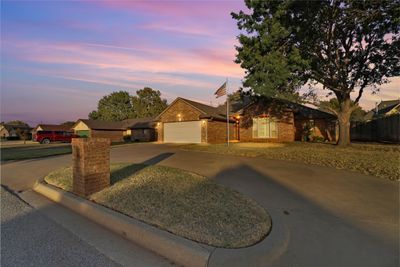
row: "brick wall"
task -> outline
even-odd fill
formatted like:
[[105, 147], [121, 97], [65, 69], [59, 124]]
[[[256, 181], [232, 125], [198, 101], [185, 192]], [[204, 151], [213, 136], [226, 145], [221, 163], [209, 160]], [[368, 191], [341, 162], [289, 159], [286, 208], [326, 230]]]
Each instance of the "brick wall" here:
[[202, 143], [206, 143], [207, 141], [208, 133], [207, 133], [209, 122], [208, 120], [203, 120], [201, 126], [201, 141]]
[[119, 142], [123, 141], [124, 131], [122, 130], [91, 130], [91, 137], [94, 138], [107, 138], [111, 140], [111, 142]]
[[158, 122], [156, 125], [156, 140], [159, 142], [163, 142], [164, 139], [163, 138], [164, 135], [163, 130], [163, 124], [162, 122]]
[[131, 132], [131, 140], [134, 141], [142, 141], [146, 142], [151, 141], [155, 141], [156, 134], [154, 129], [132, 129]]
[[[209, 121], [207, 124], [207, 137], [208, 143], [223, 143], [227, 141], [227, 127], [226, 122], [218, 121]], [[236, 124], [234, 123], [230, 123], [229, 132], [230, 140], [236, 140], [237, 138], [237, 131]]]
[[87, 196], [99, 191], [109, 186], [110, 184], [110, 140], [105, 138], [72, 138], [73, 162], [73, 192], [78, 195], [83, 196]]
[[[160, 122], [169, 122], [186, 121], [190, 121], [199, 120], [201, 112], [195, 108], [188, 104], [182, 100], [178, 99], [173, 105], [169, 106], [167, 110], [160, 116]], [[180, 117], [178, 116], [180, 113]]]
[[[275, 106], [260, 106], [254, 105], [249, 107], [245, 110], [243, 115], [240, 119], [239, 126], [239, 140], [245, 142], [291, 142], [295, 140], [295, 134], [294, 119], [293, 112], [290, 110]], [[259, 116], [265, 116], [274, 119], [277, 123], [277, 130], [278, 128], [277, 138], [253, 138], [253, 117], [257, 117]]]

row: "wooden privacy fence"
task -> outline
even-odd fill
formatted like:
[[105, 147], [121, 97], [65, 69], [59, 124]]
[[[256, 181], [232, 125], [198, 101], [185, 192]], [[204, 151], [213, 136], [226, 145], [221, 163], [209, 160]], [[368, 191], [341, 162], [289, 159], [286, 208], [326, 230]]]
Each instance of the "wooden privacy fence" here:
[[364, 141], [387, 142], [400, 143], [400, 114], [395, 114], [395, 115], [384, 117], [367, 122], [363, 123], [359, 122], [352, 123], [350, 132], [351, 140]]

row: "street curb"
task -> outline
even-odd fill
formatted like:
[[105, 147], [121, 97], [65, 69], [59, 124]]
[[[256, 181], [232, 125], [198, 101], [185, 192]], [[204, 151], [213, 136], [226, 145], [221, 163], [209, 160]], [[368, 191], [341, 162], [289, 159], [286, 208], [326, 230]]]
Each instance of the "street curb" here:
[[214, 249], [213, 247], [200, 244], [195, 242], [175, 235], [139, 221], [135, 219], [122, 214], [69, 193], [50, 185], [42, 183], [38, 183], [34, 186], [33, 190], [55, 202], [60, 204], [118, 234], [129, 240], [141, 245], [141, 246], [184, 266], [203, 267], [207, 267], [209, 259]]

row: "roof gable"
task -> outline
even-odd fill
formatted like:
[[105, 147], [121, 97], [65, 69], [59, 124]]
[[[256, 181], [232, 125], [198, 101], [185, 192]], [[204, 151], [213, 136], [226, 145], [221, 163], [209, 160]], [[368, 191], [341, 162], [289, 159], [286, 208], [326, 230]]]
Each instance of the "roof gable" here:
[[182, 101], [187, 104], [191, 106], [197, 110], [201, 113], [205, 113], [202, 110], [194, 106], [190, 103], [188, 102], [193, 102], [195, 101], [190, 101], [186, 99], [179, 97], [178, 97], [161, 112], [155, 119], [156, 120], [160, 119], [163, 114], [164, 114], [180, 101]]

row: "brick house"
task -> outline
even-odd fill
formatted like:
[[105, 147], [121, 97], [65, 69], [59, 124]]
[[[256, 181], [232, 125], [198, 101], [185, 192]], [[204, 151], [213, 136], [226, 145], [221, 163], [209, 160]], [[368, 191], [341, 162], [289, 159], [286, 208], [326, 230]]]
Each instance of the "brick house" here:
[[[306, 128], [309, 136], [316, 137], [331, 141], [335, 141], [335, 119], [333, 115], [301, 105], [286, 101], [274, 99], [260, 98], [259, 99], [239, 108], [235, 105], [231, 105], [231, 109], [229, 121], [229, 126], [230, 140], [249, 142], [290, 142], [303, 139]], [[227, 136], [226, 111], [226, 106], [214, 107], [183, 98], [177, 97], [156, 119], [157, 123], [158, 141], [168, 143], [221, 143], [226, 142]]]
[[156, 141], [157, 139], [157, 133], [155, 129], [156, 124], [154, 121], [154, 117], [146, 117], [148, 118], [144, 118], [128, 119], [123, 121], [124, 127], [126, 127], [126, 135], [130, 136], [132, 141], [142, 141], [146, 142], [151, 141]]
[[0, 123], [0, 138], [3, 139], [25, 139], [23, 138], [30, 139], [31, 137], [31, 132], [32, 128], [27, 125], [14, 124], [6, 123]]
[[79, 119], [72, 128], [76, 134], [83, 137], [109, 138], [113, 142], [121, 142], [125, 140], [140, 141], [156, 141], [155, 124], [152, 118], [139, 118], [137, 119], [129, 119], [121, 121], [113, 122], [97, 120]]

